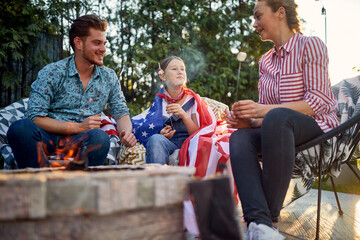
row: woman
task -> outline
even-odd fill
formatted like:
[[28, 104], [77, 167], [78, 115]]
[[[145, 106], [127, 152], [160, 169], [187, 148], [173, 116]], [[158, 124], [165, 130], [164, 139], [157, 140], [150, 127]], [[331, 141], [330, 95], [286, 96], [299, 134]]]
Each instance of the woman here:
[[[276, 225], [291, 177], [295, 159], [295, 147], [337, 126], [338, 122], [334, 106], [336, 101], [331, 90], [331, 86], [328, 76], [328, 60], [327, 49], [323, 42], [317, 37], [306, 37], [301, 35], [299, 19], [296, 11], [297, 6], [293, 0], [258, 0], [254, 9], [254, 26], [263, 41], [270, 41], [274, 42], [274, 47], [262, 56], [259, 62], [259, 101], [243, 100], [233, 104], [228, 121], [229, 127], [239, 128], [230, 136], [230, 156], [233, 173], [243, 210], [244, 218], [248, 225], [246, 239], [284, 239], [273, 225]], [[259, 163], [258, 154], [262, 154], [262, 169]]]

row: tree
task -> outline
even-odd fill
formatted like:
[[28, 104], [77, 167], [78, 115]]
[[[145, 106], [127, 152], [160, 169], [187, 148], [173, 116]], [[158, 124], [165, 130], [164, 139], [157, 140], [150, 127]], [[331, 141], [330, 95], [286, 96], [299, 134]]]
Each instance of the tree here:
[[[66, 25], [74, 18], [74, 14], [80, 14], [83, 10], [87, 11], [90, 4], [86, 1], [76, 0], [63, 2], [62, 0], [9, 0], [0, 4], [0, 10], [2, 13], [0, 20], [0, 39], [2, 40], [0, 44], [0, 80], [1, 84], [0, 91], [0, 105], [5, 106], [17, 99], [27, 97], [29, 92], [29, 87], [40, 69], [46, 64], [63, 58], [64, 38], [64, 33], [68, 31]], [[6, 99], [4, 99], [3, 93], [6, 93]]]
[[[1, 70], [0, 75], [1, 86], [0, 97], [0, 102], [2, 99], [2, 88], [5, 87], [8, 89], [8, 101], [11, 100], [11, 90], [19, 84], [20, 80], [16, 73], [14, 61], [20, 61], [24, 71], [26, 71], [27, 53], [30, 43], [35, 40], [38, 33], [39, 33], [41, 24], [38, 20], [42, 18], [43, 14], [40, 9], [33, 8], [30, 1], [19, 1], [11, 0], [4, 4], [0, 4], [0, 10], [2, 13], [0, 21], [0, 35], [2, 40], [0, 47], [0, 66]], [[25, 95], [24, 90], [26, 83], [25, 81], [21, 83], [21, 95]]]
[[[171, 55], [177, 55], [183, 58], [187, 66], [187, 73], [190, 80], [189, 87], [202, 96], [214, 98], [229, 105], [233, 102], [236, 89], [238, 63], [236, 57], [239, 50], [247, 52], [248, 57], [242, 65], [239, 92], [241, 98], [257, 99], [258, 61], [261, 56], [272, 44], [262, 42], [251, 26], [254, 0], [223, 0], [219, 1], [189, 0], [137, 0], [133, 1], [113, 0], [93, 0], [89, 1], [79, 0], [11, 0], [9, 4], [3, 4], [0, 9], [5, 13], [6, 17], [2, 18], [0, 24], [0, 35], [5, 39], [0, 47], [1, 80], [13, 88], [16, 72], [8, 63], [15, 58], [28, 63], [23, 69], [29, 69], [30, 54], [26, 54], [32, 41], [28, 39], [44, 32], [57, 36], [59, 49], [65, 50], [59, 52], [59, 59], [70, 54], [70, 48], [66, 42], [68, 29], [73, 19], [83, 14], [98, 13], [109, 20], [108, 37], [109, 54], [105, 59], [105, 64], [117, 72], [126, 98], [131, 108], [135, 108], [134, 114], [138, 113], [151, 103], [155, 93], [160, 87], [160, 82], [155, 73], [159, 61]], [[15, 83], [19, 83], [27, 89], [31, 81], [25, 81], [18, 79]], [[45, 58], [46, 54], [39, 54], [40, 58], [34, 58], [30, 61], [42, 58], [42, 64], [50, 61]], [[29, 36], [19, 39], [13, 39], [16, 34], [21, 32], [21, 36]], [[20, 19], [31, 19], [23, 22], [24, 26], [20, 30]], [[9, 18], [13, 18], [11, 23], [5, 22]], [[29, 23], [35, 23], [36, 27]]]
[[[210, 97], [228, 104], [233, 103], [236, 84], [236, 75], [238, 64], [236, 57], [238, 50], [246, 51], [249, 57], [243, 65], [240, 86], [240, 98], [250, 98], [256, 100], [257, 94], [258, 67], [257, 63], [260, 57], [272, 44], [263, 43], [251, 27], [254, 1], [250, 0], [231, 1], [227, 0], [218, 1], [186, 0], [176, 1], [140, 0], [138, 1], [116, 1], [116, 6], [107, 6], [110, 22], [109, 29], [116, 34], [110, 34], [110, 47], [112, 56], [118, 60], [119, 67], [117, 68], [121, 81], [122, 87], [128, 102], [144, 105], [151, 102], [160, 84], [156, 77], [155, 71], [160, 60], [171, 55], [178, 55], [185, 60], [191, 88], [200, 95]], [[116, 9], [115, 13], [112, 9]]]

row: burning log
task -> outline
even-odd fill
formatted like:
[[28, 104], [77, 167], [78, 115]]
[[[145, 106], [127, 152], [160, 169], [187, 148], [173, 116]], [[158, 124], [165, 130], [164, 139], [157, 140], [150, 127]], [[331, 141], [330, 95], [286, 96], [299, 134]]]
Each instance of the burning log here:
[[69, 163], [66, 168], [66, 170], [87, 170], [88, 166], [88, 162], [87, 153], [88, 153], [87, 148], [86, 146], [82, 146], [80, 150], [74, 160]]
[[46, 149], [46, 145], [42, 142], [38, 142], [37, 145], [38, 161], [40, 169], [41, 168], [46, 167], [50, 167], [50, 163], [47, 157], [47, 154], [45, 154], [44, 149]]
[[83, 141], [87, 139], [86, 135], [76, 140], [68, 138], [65, 138], [60, 141], [58, 146], [55, 150], [51, 155], [47, 151], [47, 145], [43, 142], [38, 142], [37, 147], [39, 168], [49, 167], [51, 168], [58, 167], [66, 167], [66, 170], [88, 170], [88, 153], [101, 147], [100, 145], [92, 146], [82, 146]]

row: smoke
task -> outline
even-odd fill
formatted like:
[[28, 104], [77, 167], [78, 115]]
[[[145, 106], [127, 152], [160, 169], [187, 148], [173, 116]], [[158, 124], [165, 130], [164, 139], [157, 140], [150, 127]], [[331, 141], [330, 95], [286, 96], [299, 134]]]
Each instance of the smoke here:
[[191, 47], [187, 47], [180, 53], [179, 57], [181, 57], [184, 61], [186, 65], [186, 70], [188, 79], [191, 81], [200, 73], [205, 70], [206, 66], [206, 63], [204, 54], [198, 50]]

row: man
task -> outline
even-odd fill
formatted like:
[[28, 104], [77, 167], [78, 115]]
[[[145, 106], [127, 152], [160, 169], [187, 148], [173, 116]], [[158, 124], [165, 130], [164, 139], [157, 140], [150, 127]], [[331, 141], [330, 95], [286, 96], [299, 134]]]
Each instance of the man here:
[[121, 141], [127, 146], [135, 145], [136, 139], [132, 132], [132, 126], [129, 116], [129, 112], [115, 72], [108, 68], [103, 66], [103, 60], [105, 52], [107, 21], [95, 15], [85, 15], [78, 18], [73, 22], [69, 34], [70, 44], [74, 51], [75, 55], [46, 66], [40, 71], [37, 78], [32, 85], [32, 90], [28, 104], [27, 117], [12, 124], [7, 135], [8, 140], [18, 164], [19, 168], [32, 167], [39, 167], [39, 160], [41, 156], [39, 149], [48, 155], [61, 153], [67, 157], [79, 157], [79, 153], [86, 156], [89, 166], [100, 165], [104, 163], [110, 145], [108, 135], [100, 129], [101, 119], [101, 113], [108, 102], [116, 121]]

